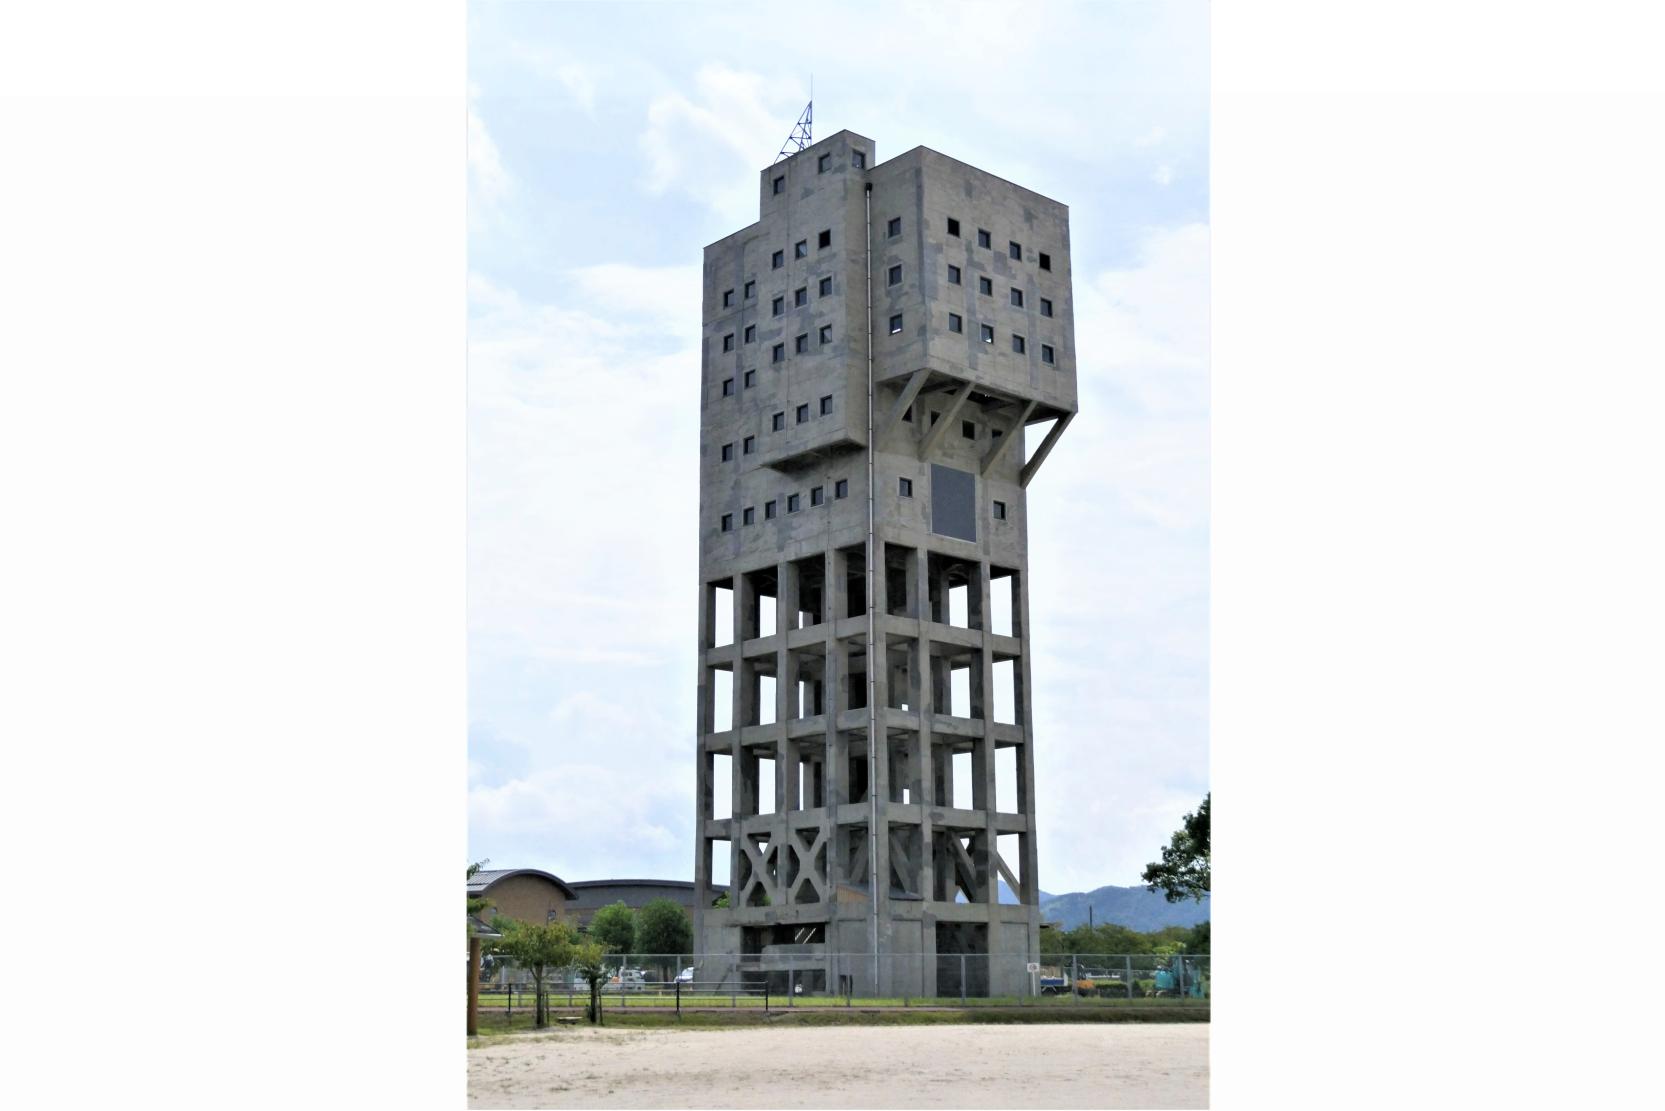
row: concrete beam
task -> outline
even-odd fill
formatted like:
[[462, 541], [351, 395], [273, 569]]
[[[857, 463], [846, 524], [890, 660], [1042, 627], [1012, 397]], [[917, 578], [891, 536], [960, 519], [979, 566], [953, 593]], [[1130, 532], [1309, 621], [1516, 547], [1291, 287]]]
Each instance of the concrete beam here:
[[984, 456], [980, 468], [980, 474], [987, 476], [1011, 445], [1019, 437], [1015, 434], [1024, 427], [1029, 417], [1038, 406], [1038, 402], [1029, 400], [1015, 421], [1008, 427], [992, 449]]
[[953, 401], [934, 426], [930, 428], [921, 445], [919, 456], [920, 460], [928, 460], [944, 434], [944, 430], [952, 423], [971, 391], [968, 384], [962, 383], [958, 388]]
[[1066, 413], [1057, 420], [1032, 458], [1026, 462], [1020, 473], [1019, 482], [1020, 486], [1026, 487], [1076, 414]]
[[930, 376], [930, 369], [921, 368], [910, 375], [900, 395], [887, 414], [882, 425], [876, 432], [876, 442], [882, 442], [916, 398]]

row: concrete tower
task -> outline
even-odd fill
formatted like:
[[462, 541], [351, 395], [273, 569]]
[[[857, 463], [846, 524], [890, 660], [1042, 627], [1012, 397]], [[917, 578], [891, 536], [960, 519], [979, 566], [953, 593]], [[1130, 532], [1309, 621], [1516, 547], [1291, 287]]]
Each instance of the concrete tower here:
[[1026, 488], [1077, 409], [1067, 207], [922, 146], [879, 165], [872, 140], [842, 130], [761, 172], [759, 221], [705, 248], [701, 417], [700, 584], [695, 927], [704, 981], [794, 973], [807, 990], [934, 994], [1022, 992], [1038, 943]]

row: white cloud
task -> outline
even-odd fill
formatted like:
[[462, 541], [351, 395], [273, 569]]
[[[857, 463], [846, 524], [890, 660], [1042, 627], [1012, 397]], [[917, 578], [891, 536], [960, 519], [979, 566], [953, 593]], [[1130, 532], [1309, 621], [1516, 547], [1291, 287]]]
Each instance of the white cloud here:
[[1162, 144], [1166, 137], [1166, 130], [1158, 125], [1153, 125], [1150, 131], [1133, 140], [1133, 146], [1140, 148], [1153, 147]]
[[467, 114], [467, 162], [470, 174], [470, 202], [478, 201], [488, 207], [497, 205], [511, 191], [513, 180], [503, 165], [500, 153], [483, 120], [471, 105]]
[[594, 71], [589, 67], [575, 63], [566, 63], [556, 67], [555, 71], [556, 77], [588, 115], [594, 118], [595, 112], [596, 79]]
[[[784, 95], [761, 75], [712, 64], [697, 72], [693, 96], [674, 91], [657, 96], [647, 107], [647, 128], [639, 143], [648, 165], [647, 189], [656, 195], [675, 187], [705, 204], [738, 227], [756, 220], [758, 174], [768, 163], [767, 152], [778, 149], [802, 105], [796, 93]], [[784, 108], [797, 100], [799, 109]]]
[[1150, 232], [1133, 266], [1076, 277], [1075, 314], [1081, 412], [1030, 488], [1032, 617], [1036, 631], [1036, 748], [1042, 885], [1048, 890], [1083, 889], [1108, 882], [1131, 883], [1207, 789], [1209, 228], [1200, 224]]
[[1173, 183], [1174, 177], [1172, 167], [1166, 164], [1161, 164], [1152, 172], [1151, 179], [1155, 184], [1165, 187]]

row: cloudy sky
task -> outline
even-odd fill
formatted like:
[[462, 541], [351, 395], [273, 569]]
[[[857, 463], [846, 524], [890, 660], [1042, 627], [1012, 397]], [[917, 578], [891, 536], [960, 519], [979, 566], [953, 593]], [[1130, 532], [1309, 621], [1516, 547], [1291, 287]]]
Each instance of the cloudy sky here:
[[1040, 885], [1053, 893], [1132, 882], [1208, 787], [1209, 439], [1208, 35], [1206, 6], [1188, 3], [771, 5], [638, 3], [475, 3], [469, 9], [469, 856], [501, 866], [542, 866], [572, 880], [626, 875], [692, 879], [700, 270], [703, 246], [757, 219], [757, 173], [771, 162], [814, 86], [817, 137], [846, 128], [876, 140], [880, 161], [924, 144], [1070, 205], [1081, 412], [1029, 491]]

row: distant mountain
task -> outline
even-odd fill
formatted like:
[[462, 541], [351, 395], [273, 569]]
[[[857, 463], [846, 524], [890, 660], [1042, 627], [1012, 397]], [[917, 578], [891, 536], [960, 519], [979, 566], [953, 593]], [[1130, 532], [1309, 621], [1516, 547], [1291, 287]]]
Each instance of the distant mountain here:
[[1139, 887], [1104, 886], [1093, 891], [1051, 895], [1042, 892], [1040, 904], [1042, 921], [1057, 923], [1067, 930], [1088, 923], [1090, 905], [1094, 924], [1112, 923], [1142, 932], [1147, 932], [1174, 925], [1189, 927], [1210, 919], [1210, 899], [1206, 896], [1200, 903], [1189, 899], [1176, 903], [1168, 903], [1162, 894]]

